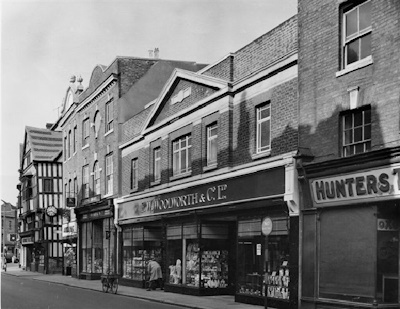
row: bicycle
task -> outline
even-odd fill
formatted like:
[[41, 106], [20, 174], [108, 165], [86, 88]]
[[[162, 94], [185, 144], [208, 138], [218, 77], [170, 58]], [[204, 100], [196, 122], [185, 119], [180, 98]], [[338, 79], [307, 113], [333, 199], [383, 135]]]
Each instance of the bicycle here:
[[118, 286], [118, 280], [119, 276], [116, 274], [112, 274], [114, 273], [107, 272], [107, 274], [103, 274], [101, 275], [102, 291], [106, 293], [107, 293], [110, 289], [111, 293], [117, 294]]

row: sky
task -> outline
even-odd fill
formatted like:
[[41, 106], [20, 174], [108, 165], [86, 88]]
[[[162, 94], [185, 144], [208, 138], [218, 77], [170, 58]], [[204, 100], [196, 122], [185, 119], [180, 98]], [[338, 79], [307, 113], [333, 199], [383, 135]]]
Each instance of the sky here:
[[45, 128], [47, 123], [55, 123], [72, 74], [83, 77], [82, 85], [86, 88], [95, 65], [102, 64], [108, 66], [118, 56], [149, 57], [149, 51], [159, 47], [159, 58], [190, 61], [209, 64], [219, 60], [229, 53], [236, 51], [270, 30], [297, 13], [297, 0], [34, 0], [0, 0], [1, 22], [0, 52], [1, 56], [0, 69], [1, 73], [0, 136], [0, 198], [15, 205], [17, 203], [19, 175], [18, 170], [20, 166], [19, 145], [24, 142], [25, 126]]

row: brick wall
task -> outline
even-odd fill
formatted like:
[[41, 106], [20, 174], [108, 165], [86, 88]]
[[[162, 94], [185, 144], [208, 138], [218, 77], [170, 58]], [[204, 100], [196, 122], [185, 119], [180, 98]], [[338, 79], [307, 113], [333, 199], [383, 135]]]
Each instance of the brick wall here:
[[205, 75], [210, 76], [222, 79], [228, 81], [233, 81], [233, 70], [234, 56], [230, 55], [226, 57], [226, 58], [212, 66], [208, 69], [202, 74]]
[[340, 154], [340, 113], [350, 109], [348, 88], [359, 87], [359, 106], [366, 105], [371, 105], [372, 117], [372, 149], [376, 149], [399, 145], [400, 83], [400, 73], [399, 69], [400, 57], [400, 2], [393, 0], [384, 0], [372, 1], [372, 54], [373, 64], [350, 72], [336, 78], [336, 73], [341, 70], [340, 65], [340, 6], [344, 1], [318, 0], [299, 0], [299, 87], [300, 121], [300, 147], [310, 147], [316, 161], [338, 158]]

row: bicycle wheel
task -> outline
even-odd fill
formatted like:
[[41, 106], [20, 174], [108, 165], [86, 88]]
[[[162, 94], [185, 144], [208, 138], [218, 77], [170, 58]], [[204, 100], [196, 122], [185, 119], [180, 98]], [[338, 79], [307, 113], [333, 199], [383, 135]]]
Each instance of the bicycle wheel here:
[[103, 280], [102, 278], [102, 291], [106, 293], [107, 293], [109, 288], [108, 281], [108, 280], [104, 278]]
[[118, 286], [118, 279], [116, 279], [118, 278], [114, 279], [112, 283], [110, 285], [110, 289], [112, 293], [117, 294]]

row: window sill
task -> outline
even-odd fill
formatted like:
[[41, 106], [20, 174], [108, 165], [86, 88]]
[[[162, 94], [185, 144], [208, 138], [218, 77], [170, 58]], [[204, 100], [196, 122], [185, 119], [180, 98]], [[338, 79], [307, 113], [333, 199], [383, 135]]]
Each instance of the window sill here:
[[344, 69], [340, 71], [336, 72], [336, 77], [339, 77], [348, 73], [356, 70], [367, 66], [373, 63], [373, 61], [372, 56], [369, 56], [365, 58], [349, 65]]
[[161, 179], [157, 180], [152, 182], [150, 182], [150, 185], [151, 187], [156, 186], [160, 184], [161, 184]]
[[109, 135], [115, 131], [112, 129], [110, 130], [104, 134], [104, 138], [105, 137]]
[[86, 144], [86, 145], [82, 147], [82, 150], [89, 148], [89, 144]]
[[206, 166], [203, 167], [203, 172], [205, 172], [216, 169], [218, 168], [218, 164], [217, 163], [214, 163], [210, 164]]
[[192, 172], [190, 171], [183, 173], [170, 177], [170, 181], [179, 180], [177, 179], [185, 178], [191, 176]]
[[251, 155], [253, 156], [251, 156], [253, 160], [255, 160], [267, 157], [271, 155], [271, 151], [269, 150], [264, 152], [253, 154]]
[[109, 194], [105, 194], [103, 197], [103, 198], [107, 198], [113, 196], [113, 193], [107, 193]]

